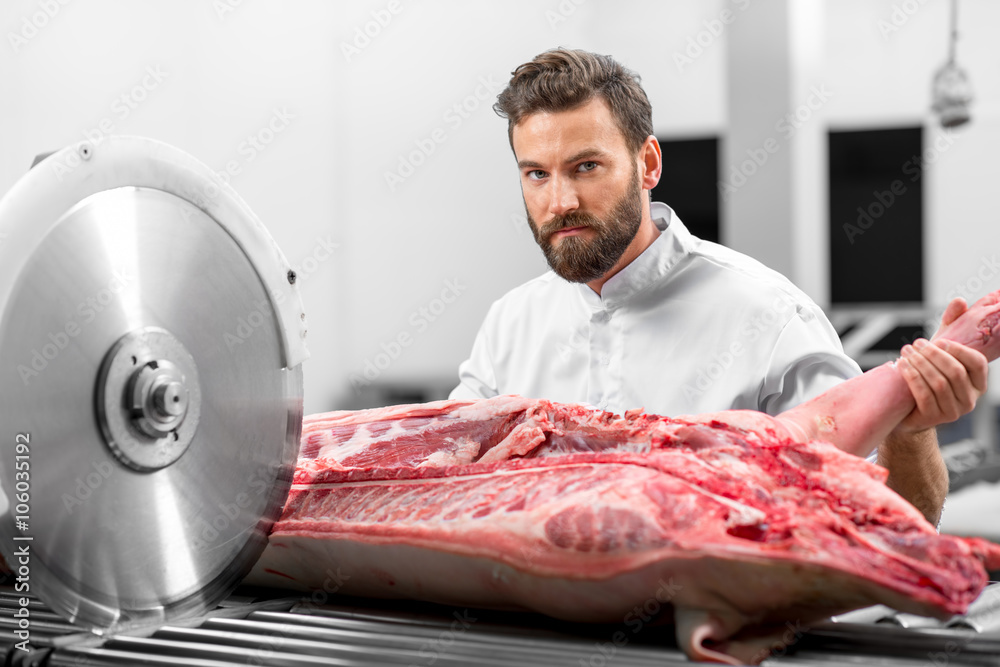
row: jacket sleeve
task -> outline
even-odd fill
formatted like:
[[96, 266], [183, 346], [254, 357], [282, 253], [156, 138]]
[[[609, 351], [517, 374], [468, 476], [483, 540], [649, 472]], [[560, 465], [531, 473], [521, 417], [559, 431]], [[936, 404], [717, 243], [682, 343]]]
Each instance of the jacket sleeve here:
[[475, 338], [469, 358], [459, 365], [459, 383], [449, 395], [449, 399], [463, 399], [490, 398], [499, 395], [498, 385], [490, 351], [490, 328], [495, 306], [489, 311]]
[[817, 306], [800, 306], [779, 334], [771, 354], [758, 397], [758, 409], [772, 415], [776, 415], [818, 395], [847, 379], [861, 374], [861, 370], [857, 363], [845, 354], [839, 337], [827, 318]]

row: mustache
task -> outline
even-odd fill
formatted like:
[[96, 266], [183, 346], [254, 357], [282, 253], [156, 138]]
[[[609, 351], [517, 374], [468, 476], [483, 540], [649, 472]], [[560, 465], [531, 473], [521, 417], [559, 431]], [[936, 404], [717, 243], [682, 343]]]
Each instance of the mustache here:
[[580, 212], [572, 212], [562, 216], [556, 216], [551, 220], [539, 227], [536, 235], [539, 240], [547, 240], [555, 233], [563, 229], [578, 227], [591, 227], [600, 228], [603, 226], [601, 220], [592, 214]]

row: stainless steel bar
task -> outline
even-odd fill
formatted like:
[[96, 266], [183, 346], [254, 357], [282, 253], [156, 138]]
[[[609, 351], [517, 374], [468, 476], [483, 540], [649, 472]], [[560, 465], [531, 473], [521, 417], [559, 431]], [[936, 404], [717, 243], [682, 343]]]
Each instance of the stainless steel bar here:
[[1000, 630], [1000, 584], [991, 584], [984, 591], [970, 606], [966, 614], [952, 619], [946, 624], [947, 627], [956, 628], [967, 628], [982, 633]]
[[[446, 633], [454, 635], [457, 640], [490, 646], [510, 646], [513, 642], [529, 651], [552, 651], [559, 653], [569, 650], [589, 656], [600, 652], [600, 647], [604, 647], [606, 652], [622, 653], [633, 660], [645, 659], [652, 663], [660, 662], [669, 657], [683, 657], [680, 652], [672, 648], [637, 645], [626, 637], [621, 646], [617, 646], [607, 638], [596, 639], [554, 634], [543, 636], [521, 633], [522, 628], [506, 626], [507, 632], [495, 632], [500, 626], [493, 624], [487, 628], [481, 628], [478, 621], [462, 632], [454, 626], [458, 619], [447, 619], [443, 624], [432, 626], [417, 626], [407, 623], [387, 623], [344, 618], [288, 613], [261, 612], [252, 615], [247, 619], [301, 625], [307, 625], [339, 631], [348, 631], [380, 637], [390, 631], [397, 636], [432, 641]], [[665, 628], [673, 635], [673, 626]]]
[[104, 648], [91, 650], [98, 652], [114, 652], [118, 655], [132, 655], [137, 657], [155, 656], [159, 658], [168, 657], [214, 660], [229, 664], [254, 665], [266, 665], [270, 667], [306, 667], [316, 665], [331, 665], [335, 667], [361, 667], [376, 663], [345, 659], [320, 652], [325, 646], [316, 645], [312, 654], [305, 652], [296, 653], [272, 650], [261, 646], [223, 643], [218, 635], [213, 635], [195, 630], [178, 628], [176, 629], [199, 637], [196, 641], [183, 641], [175, 638], [165, 639], [154, 637], [127, 637], [112, 639]]
[[546, 638], [567, 639], [566, 635], [561, 635], [551, 632], [545, 635], [534, 635], [529, 628], [522, 628], [485, 623], [476, 616], [459, 614], [441, 619], [434, 623], [401, 622], [396, 620], [387, 620], [351, 618], [331, 615], [291, 613], [258, 612], [247, 616], [249, 620], [270, 621], [333, 628], [363, 632], [378, 632], [387, 627], [392, 627], [397, 633], [419, 637], [435, 635], [450, 629], [454, 630], [467, 626], [482, 634], [490, 633], [498, 635], [513, 634], [519, 637], [530, 636], [534, 639], [542, 640]]
[[861, 667], [934, 667], [933, 663], [928, 661], [927, 657], [919, 658], [900, 656], [878, 656], [858, 654], [854, 655], [837, 652], [804, 652], [793, 655], [767, 659], [762, 663], [760, 667], [820, 667], [826, 665], [830, 665], [838, 667], [854, 666]]
[[283, 623], [280, 619], [269, 622], [229, 619], [213, 619], [193, 634], [183, 633], [169, 629], [158, 637], [190, 640], [204, 632], [217, 632], [212, 641], [241, 641], [234, 635], [243, 634], [241, 645], [278, 641], [281, 650], [292, 650], [293, 641], [321, 642], [332, 655], [377, 655], [380, 659], [393, 660], [401, 658], [403, 663], [418, 665], [475, 664], [503, 666], [513, 664], [570, 665], [576, 667], [581, 659], [586, 663], [594, 656], [599, 656], [610, 665], [647, 666], [687, 662], [680, 653], [667, 651], [646, 655], [611, 646], [602, 653], [598, 646], [569, 643], [545, 646], [516, 644], [516, 640], [483, 642], [469, 632], [445, 638], [438, 631], [428, 635], [396, 635], [392, 633], [403, 626], [381, 626], [368, 632]]
[[19, 603], [22, 598], [27, 598], [29, 608], [33, 609], [38, 608], [38, 609], [52, 611], [45, 604], [33, 595], [27, 595], [14, 592], [10, 589], [6, 590], [0, 590], [0, 604], [5, 604], [11, 602], [20, 606]]
[[926, 666], [928, 656], [947, 656], [949, 664], [982, 664], [985, 658], [990, 665], [1000, 663], [1000, 634], [985, 635], [958, 628], [925, 628], [913, 630], [887, 624], [874, 624], [825, 623], [811, 629], [800, 641], [795, 649], [850, 655], [882, 656], [886, 655], [922, 657]]
[[[63, 617], [56, 613], [43, 608], [35, 608], [27, 605], [30, 620], [42, 620], [70, 625]], [[0, 619], [13, 615], [14, 612], [21, 609], [21, 605], [10, 605], [0, 604]]]
[[874, 605], [849, 612], [831, 618], [831, 621], [837, 623], [874, 623], [894, 615], [898, 612], [884, 605]]
[[[304, 635], [287, 633], [279, 626], [267, 626], [252, 632], [244, 626], [243, 631], [226, 631], [215, 629], [166, 629], [156, 637], [173, 642], [210, 642], [235, 646], [262, 654], [272, 651], [278, 654], [321, 656], [338, 664], [363, 666], [371, 664], [404, 665], [427, 664], [427, 657], [421, 655], [418, 648], [396, 645], [387, 636], [383, 642], [351, 642], [337, 641], [314, 634]], [[504, 667], [508, 665], [525, 662], [523, 655], [511, 656], [480, 655], [458, 657], [444, 654], [433, 655], [433, 664], [440, 667], [476, 664], [485, 667]], [[528, 655], [528, 664], [534, 664]], [[269, 659], [262, 664], [271, 664]]]
[[[64, 634], [68, 632], [79, 632], [81, 629], [57, 617], [55, 621], [44, 619], [38, 619], [33, 616], [30, 619], [30, 626], [32, 633], [57, 635], [55, 634]], [[9, 633], [10, 630], [15, 629], [19, 626], [17, 619], [7, 616], [0, 616], [0, 634]]]
[[[208, 618], [223, 617], [243, 617], [257, 610], [288, 610], [299, 598], [277, 598], [279, 599], [260, 600], [241, 606], [226, 606], [222, 605], [200, 617], [183, 620], [173, 621], [174, 626], [196, 626], [204, 622]], [[107, 639], [87, 631], [77, 626], [69, 626], [69, 630], [62, 632], [59, 636], [47, 637], [47, 643], [57, 647], [100, 647]], [[144, 627], [134, 628], [117, 633], [116, 637], [147, 637], [159, 630], [159, 624]]]
[[912, 629], [925, 628], [939, 628], [943, 627], [943, 622], [933, 618], [906, 613], [894, 613], [875, 622], [881, 624], [895, 625], [904, 628]]
[[[319, 606], [308, 604], [301, 604], [293, 607], [289, 613], [315, 617], [376, 622], [382, 622], [443, 628], [450, 626], [454, 619], [452, 615], [445, 615], [458, 610], [447, 608], [440, 614], [433, 614], [364, 607], [339, 607], [328, 605]], [[511, 612], [486, 612], [492, 615], [485, 620], [479, 618], [481, 614], [480, 610], [471, 610], [477, 615], [476, 630], [504, 634], [514, 634], [520, 636], [565, 637], [566, 633], [552, 628], [552, 625], [564, 625], [564, 623], [550, 618], [528, 613], [518, 614], [518, 618], [508, 623], [496, 621], [497, 616]], [[596, 624], [594, 628], [602, 628]]]
[[58, 651], [51, 656], [45, 664], [46, 667], [112, 667], [127, 666], [174, 667], [178, 666], [191, 667], [232, 667], [236, 665], [273, 665], [277, 667], [312, 667], [316, 665], [338, 665], [322, 658], [317, 662], [249, 662], [245, 659], [236, 660], [207, 658], [193, 655], [177, 655], [150, 653], [139, 653], [129, 650], [99, 649], [66, 649]]

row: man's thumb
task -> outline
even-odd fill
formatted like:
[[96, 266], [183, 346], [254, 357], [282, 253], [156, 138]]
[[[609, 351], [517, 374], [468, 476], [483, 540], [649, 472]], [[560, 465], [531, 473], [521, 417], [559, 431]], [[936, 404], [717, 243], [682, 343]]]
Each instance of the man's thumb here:
[[966, 301], [961, 297], [957, 297], [949, 303], [942, 316], [941, 327], [945, 327], [953, 322], [966, 311], [968, 307]]

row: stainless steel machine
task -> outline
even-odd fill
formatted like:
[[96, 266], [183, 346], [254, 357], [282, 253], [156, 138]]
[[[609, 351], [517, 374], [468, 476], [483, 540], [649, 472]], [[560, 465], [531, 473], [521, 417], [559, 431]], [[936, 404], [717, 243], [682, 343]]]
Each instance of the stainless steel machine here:
[[176, 148], [149, 139], [113, 136], [95, 144], [83, 141], [40, 160], [0, 201], [0, 530], [0, 551], [13, 571], [25, 573], [18, 592], [37, 594], [61, 615], [83, 626], [109, 632], [184, 617], [212, 607], [233, 588], [255, 562], [287, 494], [301, 430], [305, 320], [293, 273], [273, 239], [243, 201], [211, 169]]

